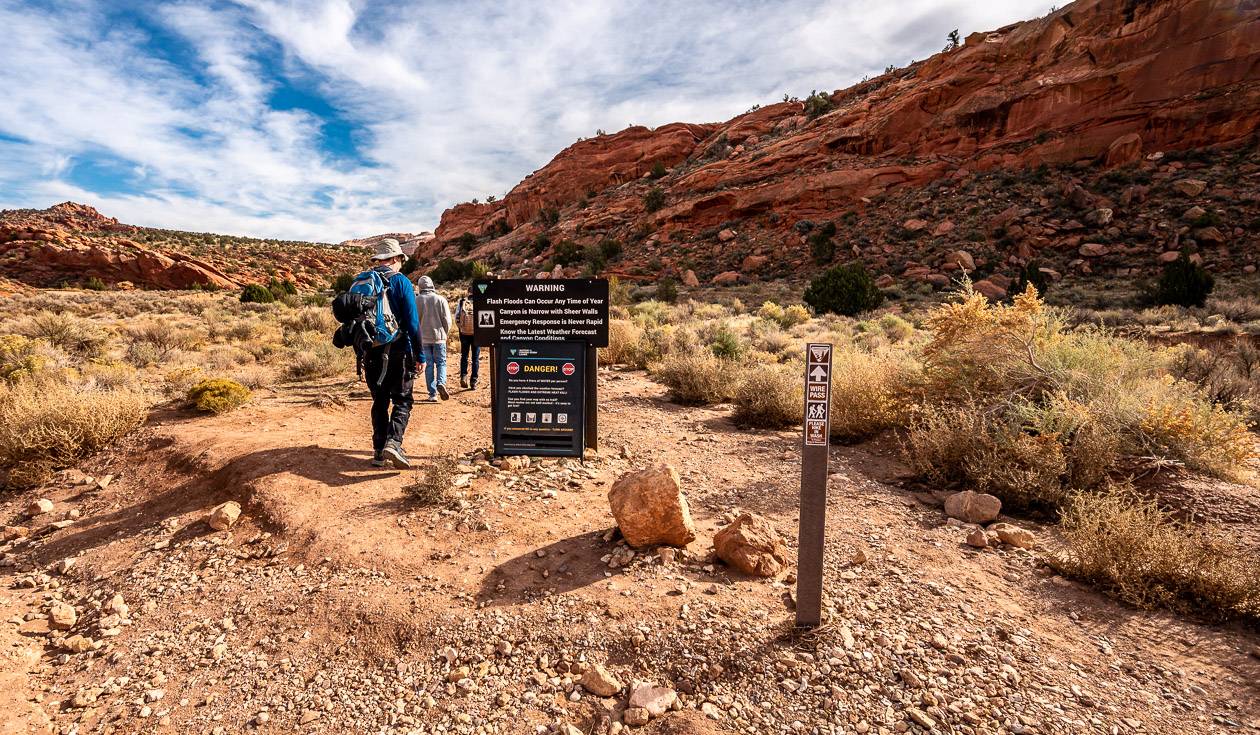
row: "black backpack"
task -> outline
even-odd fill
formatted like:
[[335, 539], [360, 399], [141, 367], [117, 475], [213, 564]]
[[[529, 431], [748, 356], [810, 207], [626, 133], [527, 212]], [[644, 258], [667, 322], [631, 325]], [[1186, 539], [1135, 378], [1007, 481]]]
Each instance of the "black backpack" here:
[[379, 342], [377, 322], [378, 318], [378, 301], [387, 298], [385, 291], [376, 296], [353, 291], [348, 291], [338, 295], [334, 298], [331, 306], [333, 315], [340, 325], [333, 334], [332, 343], [337, 349], [353, 348], [356, 356], [356, 372], [359, 377], [363, 378], [363, 359], [369, 349], [382, 349], [382, 368], [377, 378], [377, 386], [381, 384], [388, 370], [389, 349], [383, 349]]

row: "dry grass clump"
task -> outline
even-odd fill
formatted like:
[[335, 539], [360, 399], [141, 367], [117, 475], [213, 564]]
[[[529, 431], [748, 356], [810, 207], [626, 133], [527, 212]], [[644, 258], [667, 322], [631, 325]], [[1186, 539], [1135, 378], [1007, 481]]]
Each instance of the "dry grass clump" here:
[[300, 349], [293, 353], [286, 364], [286, 372], [289, 377], [296, 379], [309, 379], [333, 377], [349, 370], [354, 367], [354, 356], [351, 350], [340, 350], [334, 347], [329, 340], [305, 349]]
[[832, 438], [842, 442], [853, 442], [868, 438], [888, 429], [903, 425], [908, 416], [912, 387], [917, 381], [915, 368], [905, 355], [887, 351], [871, 353], [850, 347], [837, 346], [833, 354], [830, 430]]
[[201, 381], [192, 387], [187, 394], [188, 401], [198, 410], [217, 414], [232, 411], [248, 402], [251, 397], [251, 391], [243, 385], [232, 380], [220, 378], [214, 378]]
[[607, 364], [620, 364], [627, 365], [632, 364], [639, 348], [639, 344], [643, 334], [643, 330], [631, 321], [623, 319], [610, 319], [609, 326], [609, 343], [607, 347], [600, 349], [599, 354], [600, 361]]
[[738, 426], [775, 429], [790, 427], [801, 423], [803, 410], [803, 382], [800, 365], [767, 364], [763, 362], [746, 370], [733, 396], [735, 407], [733, 419]]
[[337, 327], [337, 322], [328, 308], [310, 307], [304, 307], [297, 310], [290, 315], [280, 319], [285, 331], [298, 332], [314, 332], [330, 336]]
[[452, 505], [455, 500], [452, 490], [458, 467], [455, 457], [445, 456], [428, 463], [421, 478], [403, 488], [408, 497], [421, 506], [432, 507]]
[[176, 351], [192, 349], [201, 341], [201, 335], [195, 330], [187, 327], [175, 325], [166, 320], [153, 319], [129, 324], [124, 328], [125, 352], [127, 360], [138, 367], [143, 367], [168, 361]]
[[64, 365], [66, 361], [65, 356], [42, 340], [25, 337], [21, 335], [0, 335], [0, 381], [15, 381], [43, 375]]
[[1165, 606], [1202, 613], [1217, 618], [1239, 618], [1260, 619], [1260, 557], [1252, 550], [1236, 548], [1211, 535], [1211, 531], [1180, 522], [1153, 501], [1124, 488], [1074, 496], [1063, 508], [1061, 530], [1067, 548], [1050, 560], [1062, 573], [1104, 586], [1129, 603], [1143, 607]]
[[649, 369], [655, 379], [669, 387], [671, 396], [680, 403], [691, 405], [706, 405], [730, 400], [738, 383], [734, 376], [739, 367], [738, 363], [716, 357], [711, 351], [705, 350], [670, 353], [659, 362], [653, 364]]
[[148, 401], [142, 393], [129, 390], [83, 390], [76, 386], [50, 381], [25, 380], [10, 384], [0, 384], [0, 468], [7, 473], [6, 485], [10, 487], [28, 487], [45, 481], [52, 471], [100, 449], [138, 427], [146, 415]]
[[12, 325], [12, 332], [34, 339], [40, 339], [53, 346], [83, 359], [90, 359], [100, 357], [110, 339], [110, 333], [101, 325], [91, 320], [68, 313], [45, 310], [19, 320]]

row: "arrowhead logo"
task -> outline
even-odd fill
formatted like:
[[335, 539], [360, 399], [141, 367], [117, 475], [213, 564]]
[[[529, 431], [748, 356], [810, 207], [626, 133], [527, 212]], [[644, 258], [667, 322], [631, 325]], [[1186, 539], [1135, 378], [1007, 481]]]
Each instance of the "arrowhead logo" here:
[[824, 360], [830, 351], [829, 347], [824, 345], [811, 345], [811, 353], [815, 362], [820, 362]]
[[479, 292], [484, 294], [487, 290], [488, 284], [477, 284], [477, 286], [479, 290]]
[[810, 382], [825, 382], [827, 375], [827, 371], [821, 366], [815, 366], [809, 374]]
[[511, 355], [515, 356], [517, 354], [517, 350], [515, 349], [511, 349], [510, 351]]

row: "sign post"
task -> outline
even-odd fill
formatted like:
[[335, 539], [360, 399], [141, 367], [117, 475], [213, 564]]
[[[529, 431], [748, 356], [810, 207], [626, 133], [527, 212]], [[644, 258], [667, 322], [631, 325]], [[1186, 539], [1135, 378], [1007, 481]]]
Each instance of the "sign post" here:
[[[582, 457], [585, 448], [598, 449], [597, 400], [597, 348], [608, 346], [609, 287], [605, 279], [501, 279], [475, 281], [473, 290], [474, 344], [491, 348], [494, 453]], [[565, 425], [556, 422], [563, 416]]]
[[824, 343], [808, 343], [806, 349], [803, 442], [798, 546], [796, 628], [815, 628], [821, 624], [823, 573], [829, 440], [829, 422], [833, 345]]

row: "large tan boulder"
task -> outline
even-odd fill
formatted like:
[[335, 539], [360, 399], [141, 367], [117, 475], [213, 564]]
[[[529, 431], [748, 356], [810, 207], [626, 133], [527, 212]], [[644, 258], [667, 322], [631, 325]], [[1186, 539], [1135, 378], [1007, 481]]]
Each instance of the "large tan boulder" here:
[[776, 576], [787, 564], [787, 549], [773, 525], [763, 517], [746, 511], [715, 535], [713, 544], [717, 556], [729, 565], [747, 574], [764, 577]]
[[610, 507], [623, 536], [629, 545], [639, 548], [657, 545], [684, 546], [697, 537], [686, 500], [681, 490], [679, 477], [673, 466], [661, 465], [625, 474], [615, 482], [608, 495]]
[[682, 279], [682, 282], [685, 287], [692, 288], [700, 287], [700, 282], [694, 270], [689, 269], [684, 272]]
[[996, 519], [1001, 511], [1001, 502], [999, 498], [989, 494], [970, 491], [964, 491], [953, 494], [946, 498], [944, 505], [945, 513], [949, 516], [972, 524], [986, 524]]

